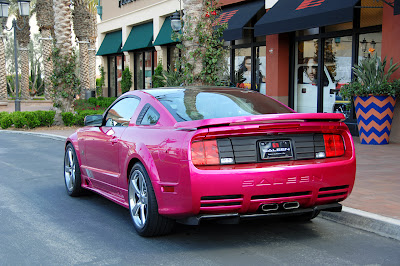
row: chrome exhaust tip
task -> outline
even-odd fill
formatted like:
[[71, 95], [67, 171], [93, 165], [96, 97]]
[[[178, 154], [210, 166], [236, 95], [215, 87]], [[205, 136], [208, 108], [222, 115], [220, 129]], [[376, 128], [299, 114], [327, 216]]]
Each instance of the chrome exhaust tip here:
[[273, 203], [269, 204], [263, 204], [261, 207], [262, 211], [266, 212], [270, 211], [274, 211], [278, 210], [279, 206], [277, 203]]
[[284, 205], [282, 205], [284, 209], [288, 210], [291, 209], [296, 209], [300, 207], [300, 206], [299, 202], [295, 201], [293, 202], [286, 202], [282, 204]]

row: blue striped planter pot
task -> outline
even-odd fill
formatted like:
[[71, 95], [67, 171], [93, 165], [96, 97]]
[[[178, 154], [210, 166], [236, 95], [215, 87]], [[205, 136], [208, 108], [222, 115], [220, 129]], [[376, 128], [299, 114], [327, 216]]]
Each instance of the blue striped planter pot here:
[[396, 101], [396, 98], [392, 96], [368, 96], [364, 97], [360, 96], [356, 96], [354, 101], [360, 140], [362, 144], [380, 145], [389, 143], [390, 132], [392, 123], [394, 109]]

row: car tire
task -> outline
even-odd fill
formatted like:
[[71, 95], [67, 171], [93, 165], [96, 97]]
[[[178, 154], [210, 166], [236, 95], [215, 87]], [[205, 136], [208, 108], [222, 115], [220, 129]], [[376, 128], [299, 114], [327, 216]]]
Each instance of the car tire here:
[[163, 216], [158, 213], [158, 206], [153, 187], [150, 179], [144, 167], [141, 163], [136, 163], [131, 170], [129, 177], [129, 187], [128, 191], [129, 199], [129, 209], [134, 227], [139, 235], [144, 236], [153, 236], [164, 235], [170, 233], [174, 225], [175, 221]]
[[70, 143], [69, 143], [66, 148], [65, 152], [64, 161], [64, 179], [66, 188], [68, 195], [74, 197], [79, 196], [83, 194], [83, 190], [81, 186], [81, 173], [79, 164], [75, 150], [72, 144]]

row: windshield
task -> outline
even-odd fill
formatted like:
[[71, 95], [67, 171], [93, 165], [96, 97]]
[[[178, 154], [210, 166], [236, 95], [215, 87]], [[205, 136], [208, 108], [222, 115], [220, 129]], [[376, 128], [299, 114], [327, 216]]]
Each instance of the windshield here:
[[153, 90], [145, 90], [150, 94], [160, 101], [173, 116], [177, 122], [197, 120], [228, 117], [268, 114], [287, 113], [293, 112], [291, 109], [262, 94], [252, 91], [233, 88], [223, 88], [207, 89], [192, 88], [188, 89], [175, 89]]

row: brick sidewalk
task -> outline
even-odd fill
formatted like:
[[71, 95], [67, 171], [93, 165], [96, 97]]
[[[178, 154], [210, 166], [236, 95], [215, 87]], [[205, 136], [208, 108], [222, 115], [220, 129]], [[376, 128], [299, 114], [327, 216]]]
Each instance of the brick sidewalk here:
[[354, 139], [356, 151], [357, 169], [355, 185], [352, 194], [343, 203], [344, 206], [362, 210], [391, 218], [400, 219], [400, 144], [391, 143], [387, 145], [366, 145], [360, 144], [359, 138], [355, 137]]

